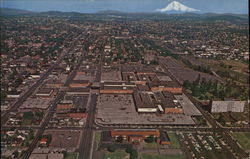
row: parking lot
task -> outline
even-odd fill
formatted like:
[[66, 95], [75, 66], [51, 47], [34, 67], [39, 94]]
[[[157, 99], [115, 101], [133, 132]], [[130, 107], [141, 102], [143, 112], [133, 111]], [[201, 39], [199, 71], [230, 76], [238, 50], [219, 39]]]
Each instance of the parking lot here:
[[217, 135], [212, 133], [181, 133], [179, 134], [180, 142], [185, 146], [187, 151], [192, 158], [195, 159], [230, 159], [234, 158], [233, 154], [227, 148], [225, 144], [221, 139], [220, 141], [220, 136]]
[[195, 124], [195, 123], [191, 117], [187, 115], [183, 114], [162, 114], [150, 113], [138, 114], [134, 103], [132, 95], [123, 95], [105, 94], [101, 94], [103, 95], [99, 96], [97, 107], [97, 115], [96, 122], [100, 124], [147, 124], [156, 125], [160, 124], [179, 125], [177, 124], [184, 125], [191, 125]]
[[75, 108], [79, 108], [84, 109], [86, 108], [89, 96], [90, 95], [75, 96], [71, 95], [73, 96], [68, 95], [66, 97], [65, 95], [65, 100], [69, 100], [73, 101], [73, 104]]

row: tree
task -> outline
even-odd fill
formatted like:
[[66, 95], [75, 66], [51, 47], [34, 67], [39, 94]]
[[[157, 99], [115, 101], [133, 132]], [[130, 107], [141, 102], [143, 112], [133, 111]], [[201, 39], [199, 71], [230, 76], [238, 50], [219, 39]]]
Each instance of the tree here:
[[116, 142], [122, 143], [123, 141], [123, 137], [122, 136], [118, 136], [116, 140]]
[[147, 143], [151, 143], [154, 142], [155, 138], [151, 135], [152, 136], [147, 137], [144, 141]]
[[127, 146], [128, 147], [124, 150], [126, 151], [124, 152], [131, 153], [133, 149], [132, 146], [133, 145], [131, 145]]
[[130, 159], [138, 159], [138, 152], [134, 149], [133, 149], [130, 154]]
[[108, 145], [107, 148], [108, 151], [111, 152], [115, 152], [116, 148], [115, 145]]
[[200, 90], [198, 85], [194, 85], [191, 91], [192, 91], [192, 95], [196, 97], [198, 97], [200, 93]]
[[200, 81], [200, 74], [199, 74], [195, 81], [193, 83], [194, 85], [198, 85]]

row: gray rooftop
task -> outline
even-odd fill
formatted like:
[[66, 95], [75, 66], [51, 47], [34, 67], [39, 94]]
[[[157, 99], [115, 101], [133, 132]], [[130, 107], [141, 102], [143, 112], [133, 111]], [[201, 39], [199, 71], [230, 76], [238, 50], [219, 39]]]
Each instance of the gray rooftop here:
[[213, 113], [214, 111], [214, 113], [221, 112], [243, 112], [244, 110], [245, 101], [213, 101], [212, 104], [211, 112]]

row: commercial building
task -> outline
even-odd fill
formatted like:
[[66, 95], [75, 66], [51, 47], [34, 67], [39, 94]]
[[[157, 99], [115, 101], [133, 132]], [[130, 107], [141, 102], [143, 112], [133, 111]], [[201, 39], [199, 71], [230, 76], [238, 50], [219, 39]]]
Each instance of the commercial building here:
[[155, 113], [157, 112], [169, 114], [181, 114], [183, 113], [183, 109], [181, 105], [178, 102], [174, 95], [169, 92], [165, 91], [161, 92], [139, 92], [135, 91], [133, 94], [134, 100], [136, 107], [137, 112], [142, 113]]
[[45, 85], [46, 87], [51, 88], [59, 88], [63, 86], [63, 82], [60, 80], [50, 80], [46, 82]]
[[90, 92], [90, 88], [86, 87], [87, 88], [69, 88], [66, 92], [67, 95], [88, 95]]
[[53, 93], [54, 90], [51, 88], [41, 88], [41, 90], [40, 88], [36, 94], [37, 97], [45, 98], [49, 98], [52, 97]]
[[155, 92], [160, 91], [166, 91], [170, 92], [174, 94], [182, 94], [182, 88], [179, 84], [174, 81], [162, 81], [156, 82], [157, 81], [153, 82], [150, 82], [149, 85], [151, 89], [151, 91]]
[[106, 83], [101, 83], [101, 86], [100, 93], [107, 94], [132, 94], [136, 86], [134, 83], [124, 82], [104, 82]]
[[140, 129], [142, 130], [112, 130], [111, 133], [112, 138], [116, 139], [120, 136], [121, 136], [126, 140], [130, 142], [140, 142], [142, 141], [146, 138], [150, 136], [152, 136], [156, 138], [160, 137], [160, 133], [159, 130], [146, 130]]
[[57, 117], [62, 118], [69, 118], [67, 117], [71, 118], [78, 119], [83, 119], [87, 118], [87, 114], [86, 112], [82, 110], [78, 110], [73, 108], [74, 109], [72, 109], [68, 111], [61, 111], [57, 112]]
[[243, 112], [244, 110], [245, 101], [212, 101], [211, 106], [211, 112], [214, 113], [229, 112]]
[[72, 109], [73, 107], [73, 101], [67, 100], [69, 101], [61, 101], [61, 102], [57, 104], [57, 111], [68, 110]]
[[147, 93], [142, 93], [134, 92], [133, 95], [137, 111], [140, 113], [152, 113], [157, 112], [157, 108], [158, 108], [152, 101], [150, 95]]
[[88, 80], [74, 80], [68, 85], [71, 87], [75, 88], [76, 87], [80, 88], [89, 86], [90, 84]]

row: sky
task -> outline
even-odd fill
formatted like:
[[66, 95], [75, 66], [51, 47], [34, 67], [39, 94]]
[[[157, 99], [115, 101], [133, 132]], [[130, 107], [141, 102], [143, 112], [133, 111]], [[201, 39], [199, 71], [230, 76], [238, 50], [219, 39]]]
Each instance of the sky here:
[[[60, 11], [71, 12], [90, 13], [94, 13], [99, 11], [108, 10], [112, 10], [124, 12], [152, 12], [159, 8], [163, 8], [174, 0], [0, 0], [1, 8], [11, 8], [20, 9], [39, 12], [48, 11]], [[175, 0], [189, 7], [201, 10], [201, 13], [229, 13], [244, 14], [248, 14], [248, 0]]]

